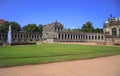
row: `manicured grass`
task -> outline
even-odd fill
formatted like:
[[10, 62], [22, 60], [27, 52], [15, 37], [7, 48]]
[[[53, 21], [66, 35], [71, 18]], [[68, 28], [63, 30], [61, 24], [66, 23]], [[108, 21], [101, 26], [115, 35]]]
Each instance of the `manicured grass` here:
[[83, 59], [94, 58], [104, 56], [118, 55], [119, 54], [120, 56], [120, 47], [108, 46], [92, 46], [88, 45], [72, 44], [57, 44], [53, 43], [55, 44], [47, 44], [33, 45], [17, 46], [1, 46], [0, 49], [0, 67], [5, 67], [14, 66], [30, 64], [47, 63], [51, 62], [62, 61], [72, 60]]

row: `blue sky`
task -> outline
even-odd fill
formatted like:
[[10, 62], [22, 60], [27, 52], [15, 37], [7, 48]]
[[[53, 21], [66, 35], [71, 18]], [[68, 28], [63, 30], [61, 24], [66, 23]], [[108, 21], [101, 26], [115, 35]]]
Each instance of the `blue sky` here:
[[103, 22], [109, 18], [110, 14], [112, 14], [114, 18], [115, 17], [120, 17], [120, 8], [119, 10], [120, 4], [120, 0], [0, 0], [0, 19], [4, 19], [9, 21], [13, 21], [17, 22], [22, 26], [26, 25], [30, 23], [42, 24], [46, 24], [51, 23], [56, 21], [56, 20], [63, 24], [65, 28], [81, 28], [83, 24], [87, 22], [87, 21], [91, 21], [92, 22], [94, 27], [97, 28], [97, 27], [102, 28], [103, 26]]

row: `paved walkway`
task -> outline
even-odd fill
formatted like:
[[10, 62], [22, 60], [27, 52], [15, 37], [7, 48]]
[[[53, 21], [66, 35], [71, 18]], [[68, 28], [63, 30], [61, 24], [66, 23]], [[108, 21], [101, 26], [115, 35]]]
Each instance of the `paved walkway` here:
[[105, 57], [93, 59], [83, 60], [70, 61], [60, 62], [46, 64], [34, 65], [19, 66], [15, 67], [4, 68], [0, 68], [0, 76], [120, 76], [120, 55], [115, 56]]

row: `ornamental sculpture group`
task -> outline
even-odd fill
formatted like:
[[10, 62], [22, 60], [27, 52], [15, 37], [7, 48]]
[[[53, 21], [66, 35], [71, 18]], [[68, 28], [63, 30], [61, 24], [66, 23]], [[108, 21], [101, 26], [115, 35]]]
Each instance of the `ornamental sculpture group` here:
[[[105, 20], [103, 31], [103, 33], [91, 33], [75, 32], [70, 32], [64, 31], [64, 26], [60, 23], [56, 21], [56, 22], [49, 24], [43, 27], [43, 29], [42, 33], [22, 33], [24, 32], [16, 33], [11, 33], [11, 26], [9, 26], [9, 30], [7, 35], [7, 33], [0, 33], [0, 37], [1, 37], [0, 41], [1, 45], [3, 43], [8, 43], [10, 46], [10, 44], [27, 43], [31, 43], [48, 42], [76, 42], [89, 43], [93, 43], [105, 45], [120, 45], [120, 18], [118, 18], [110, 17], [106, 22]], [[2, 41], [4, 40], [1, 38], [7, 38], [7, 40]]]

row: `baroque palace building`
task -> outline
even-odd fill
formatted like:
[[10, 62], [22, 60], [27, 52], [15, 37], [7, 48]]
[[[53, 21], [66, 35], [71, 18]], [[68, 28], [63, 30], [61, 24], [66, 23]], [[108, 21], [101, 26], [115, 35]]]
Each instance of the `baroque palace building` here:
[[[75, 32], [68, 32], [64, 31], [64, 26], [60, 23], [56, 21], [56, 22], [49, 24], [43, 27], [43, 29], [42, 33], [26, 33], [22, 32], [16, 33], [12, 33], [12, 43], [30, 43], [45, 42], [82, 42], [89, 43], [87, 42], [92, 43], [102, 44], [109, 45], [120, 44], [120, 18], [113, 18], [112, 16], [106, 21], [105, 21], [103, 29], [103, 33], [91, 33]], [[7, 43], [7, 33], [0, 33], [0, 41], [1, 45], [3, 43]]]

